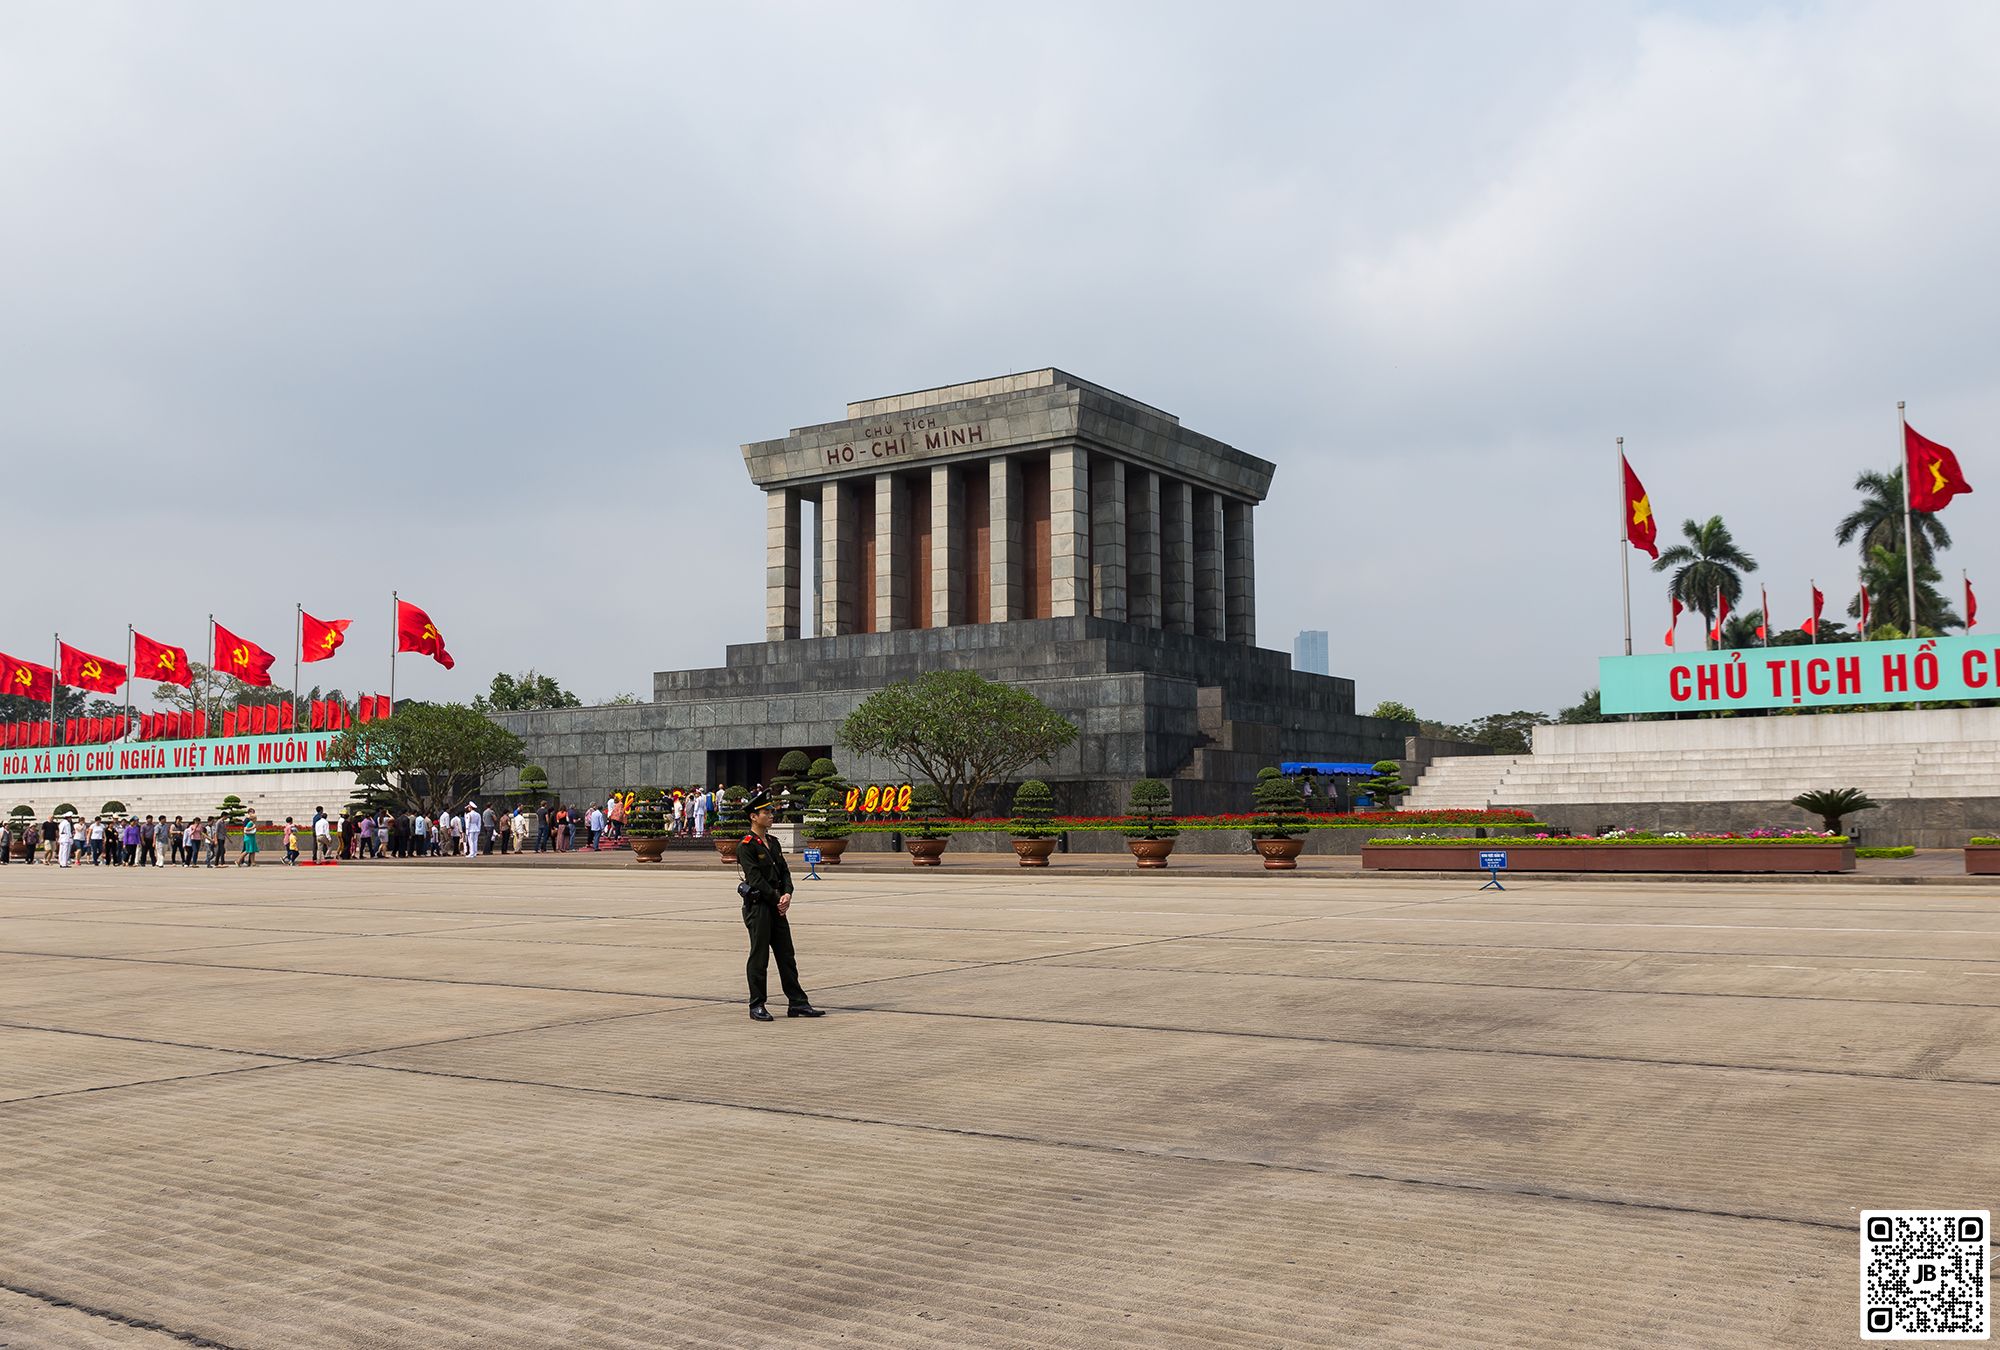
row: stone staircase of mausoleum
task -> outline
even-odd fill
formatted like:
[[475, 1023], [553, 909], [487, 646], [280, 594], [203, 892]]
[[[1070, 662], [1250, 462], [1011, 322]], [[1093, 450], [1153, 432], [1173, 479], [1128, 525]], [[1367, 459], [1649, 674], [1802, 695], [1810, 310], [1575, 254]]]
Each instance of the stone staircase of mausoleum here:
[[2000, 738], [1979, 741], [1882, 743], [1870, 745], [1756, 746], [1541, 752], [1520, 756], [1449, 758], [1432, 761], [1404, 802], [1403, 809], [1427, 809], [1655, 802], [1785, 801], [1809, 789], [1855, 787], [1880, 800], [1931, 798], [2000, 798]]

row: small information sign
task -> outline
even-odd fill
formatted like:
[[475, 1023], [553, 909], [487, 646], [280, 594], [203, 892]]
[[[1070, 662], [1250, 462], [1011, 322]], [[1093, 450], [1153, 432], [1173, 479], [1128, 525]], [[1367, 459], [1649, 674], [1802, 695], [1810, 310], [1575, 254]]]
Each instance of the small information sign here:
[[809, 870], [809, 879], [819, 880], [815, 871], [822, 858], [822, 850], [816, 847], [809, 847], [803, 850], [802, 856]]
[[1480, 868], [1488, 872], [1489, 879], [1480, 889], [1490, 889], [1505, 890], [1499, 879], [1499, 872], [1507, 867], [1507, 853], [1503, 850], [1480, 850], [1479, 855]]

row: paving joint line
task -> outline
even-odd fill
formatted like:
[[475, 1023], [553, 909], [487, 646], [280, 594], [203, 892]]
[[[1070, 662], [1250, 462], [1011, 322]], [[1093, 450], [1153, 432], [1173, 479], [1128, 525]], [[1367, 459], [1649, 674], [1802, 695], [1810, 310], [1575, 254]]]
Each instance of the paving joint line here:
[[210, 1350], [240, 1350], [240, 1348], [196, 1333], [184, 1331], [147, 1319], [76, 1301], [51, 1292], [0, 1279], [0, 1289], [53, 1307], [75, 1311], [91, 1317], [166, 1336], [182, 1343]]

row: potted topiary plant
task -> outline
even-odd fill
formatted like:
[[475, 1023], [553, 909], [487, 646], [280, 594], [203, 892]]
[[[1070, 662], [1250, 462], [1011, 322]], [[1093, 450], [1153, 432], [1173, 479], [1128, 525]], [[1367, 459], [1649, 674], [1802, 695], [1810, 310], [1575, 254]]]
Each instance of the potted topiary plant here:
[[546, 772], [541, 766], [529, 764], [522, 767], [519, 773], [518, 791], [532, 802], [538, 803], [549, 794], [549, 782]]
[[625, 825], [625, 833], [636, 859], [645, 863], [659, 863], [668, 843], [665, 795], [658, 789], [647, 789], [638, 793], [628, 809]]
[[1020, 785], [1013, 796], [1010, 832], [1013, 848], [1022, 867], [1047, 867], [1049, 858], [1055, 847], [1055, 832], [1049, 824], [1053, 807], [1053, 793], [1042, 780], [1030, 779]]
[[1304, 841], [1295, 831], [1304, 824], [1304, 803], [1297, 781], [1274, 766], [1261, 769], [1253, 792], [1257, 818], [1250, 831], [1253, 847], [1263, 858], [1265, 870], [1291, 870], [1297, 867], [1296, 859], [1302, 850]]
[[1172, 811], [1171, 794], [1167, 785], [1160, 780], [1148, 778], [1134, 782], [1129, 799], [1131, 813], [1127, 819], [1125, 830], [1128, 846], [1140, 869], [1165, 869], [1178, 831]]
[[797, 824], [802, 822], [805, 810], [811, 802], [816, 790], [803, 787], [801, 781], [809, 772], [812, 761], [803, 751], [793, 750], [783, 755], [769, 785], [769, 792], [774, 804], [782, 804], [778, 819], [788, 823]]
[[1394, 810], [1400, 797], [1408, 792], [1408, 787], [1400, 778], [1400, 766], [1397, 761], [1385, 759], [1374, 763], [1372, 767], [1374, 776], [1361, 781], [1357, 788], [1370, 794], [1377, 808], [1384, 810]]
[[122, 802], [114, 799], [106, 802], [100, 808], [100, 815], [108, 817], [122, 817], [127, 811], [126, 805]]
[[10, 848], [15, 859], [27, 859], [29, 850], [28, 832], [36, 827], [35, 813], [31, 805], [21, 804], [12, 809], [9, 813], [11, 827], [10, 831], [11, 839]]
[[743, 835], [748, 829], [748, 817], [745, 805], [750, 794], [742, 785], [732, 785], [725, 789], [717, 807], [717, 818], [711, 836], [723, 864], [735, 867], [737, 851]]
[[817, 788], [812, 799], [812, 810], [805, 823], [808, 845], [820, 851], [821, 861], [827, 865], [838, 865], [848, 844], [851, 827], [845, 807], [845, 791], [835, 786], [829, 785]]
[[915, 866], [941, 866], [941, 856], [950, 841], [944, 825], [942, 798], [934, 785], [926, 782], [913, 785], [908, 815], [905, 824], [905, 844]]

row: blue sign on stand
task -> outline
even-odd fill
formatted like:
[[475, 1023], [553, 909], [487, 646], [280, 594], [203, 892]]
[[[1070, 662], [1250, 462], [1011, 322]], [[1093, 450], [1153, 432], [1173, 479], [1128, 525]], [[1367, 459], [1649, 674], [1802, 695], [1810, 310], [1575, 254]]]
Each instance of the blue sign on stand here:
[[1499, 879], [1499, 872], [1507, 867], [1507, 853], [1502, 850], [1481, 850], [1479, 854], [1479, 866], [1488, 872], [1489, 880], [1479, 888], [1505, 890]]
[[803, 850], [803, 858], [809, 869], [808, 879], [823, 880], [817, 876], [816, 868], [822, 859], [822, 850], [815, 847], [808, 847]]

